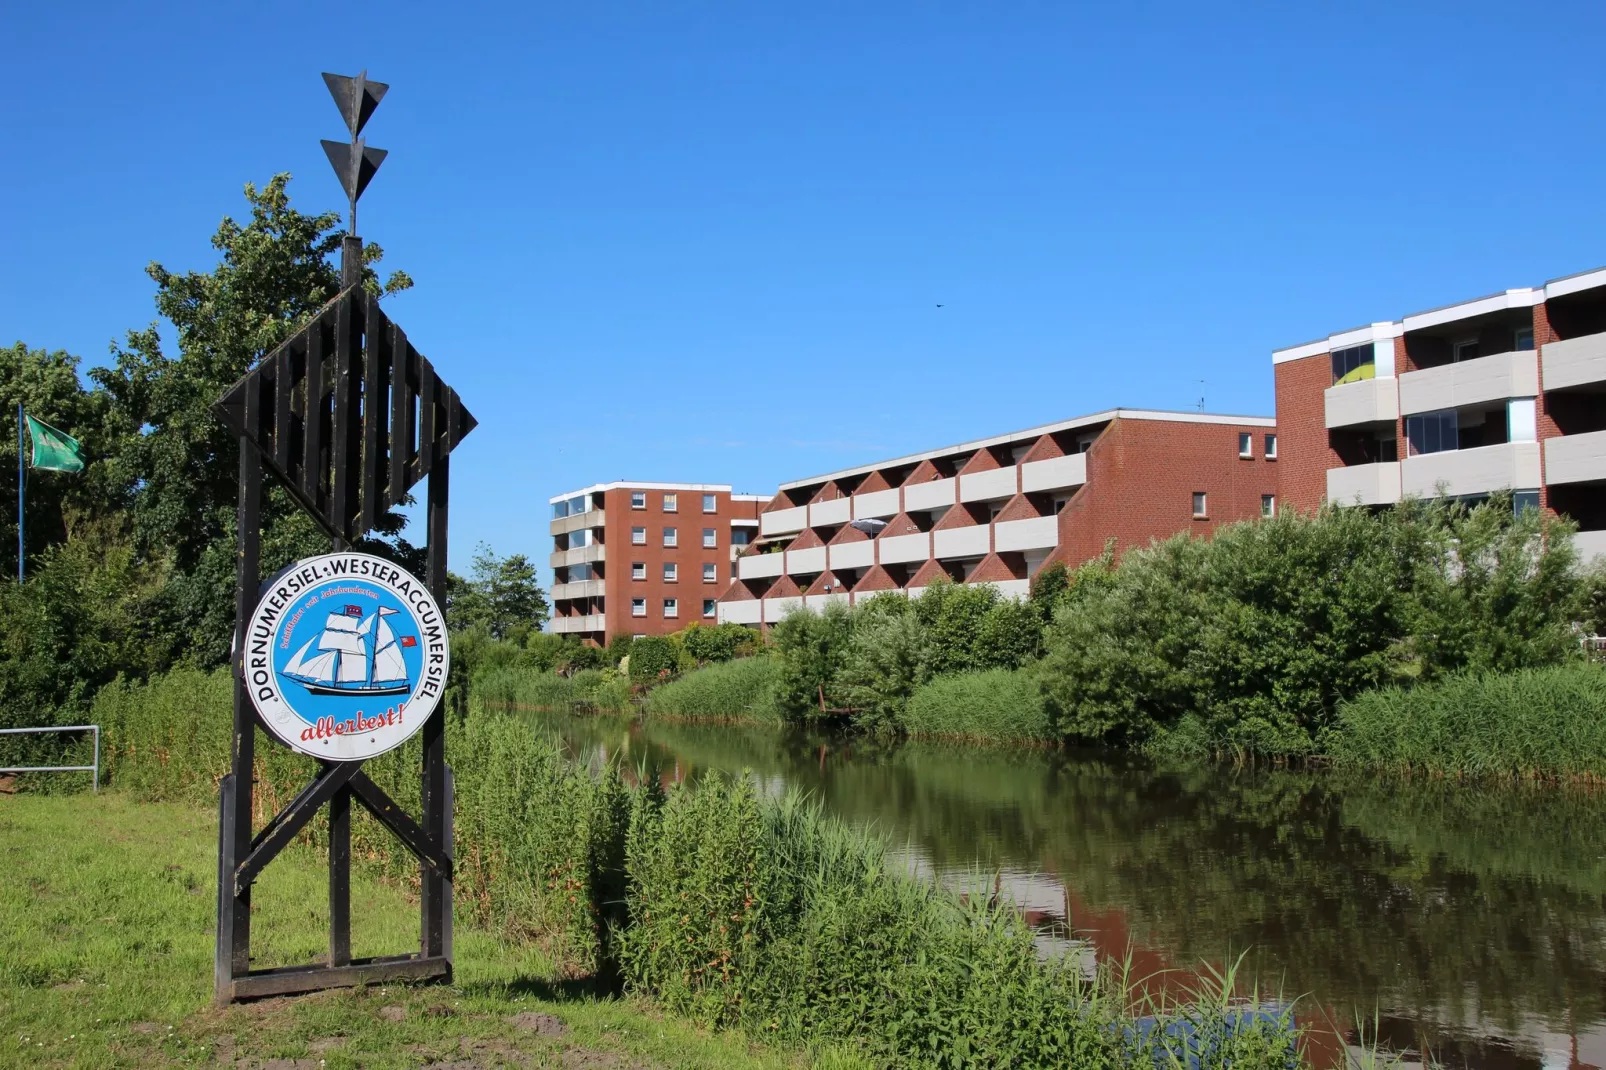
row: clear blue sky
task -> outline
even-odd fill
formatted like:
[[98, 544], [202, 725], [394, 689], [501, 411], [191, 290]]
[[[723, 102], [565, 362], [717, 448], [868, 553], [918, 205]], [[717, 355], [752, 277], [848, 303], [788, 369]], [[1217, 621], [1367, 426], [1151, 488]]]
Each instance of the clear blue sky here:
[[12, 5], [3, 17], [8, 89], [0, 98], [0, 336], [104, 360], [109, 341], [153, 317], [147, 261], [187, 270], [215, 262], [206, 242], [222, 215], [242, 212], [241, 184], [290, 170], [300, 208], [339, 208], [342, 197], [317, 142], [343, 130], [318, 73], [368, 71], [393, 87], [366, 134], [392, 154], [362, 203], [362, 232], [418, 281], [391, 309], [481, 420], [454, 467], [453, 565], [463, 568], [477, 540], [545, 560], [548, 495], [612, 478], [722, 482], [766, 494], [781, 480], [1119, 405], [1194, 408], [1241, 413], [1271, 413], [1270, 350], [1343, 328], [1604, 264], [1606, 5], [972, 4], [968, 3], [353, 5], [346, 20], [329, 4]]

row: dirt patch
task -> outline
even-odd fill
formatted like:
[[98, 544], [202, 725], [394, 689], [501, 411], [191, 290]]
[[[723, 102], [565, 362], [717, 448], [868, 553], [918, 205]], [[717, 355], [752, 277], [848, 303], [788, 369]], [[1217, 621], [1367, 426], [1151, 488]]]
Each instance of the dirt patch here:
[[452, 1008], [443, 1004], [436, 1004], [428, 1007], [425, 1012], [427, 1016], [437, 1018], [445, 1018], [454, 1016], [457, 1012]]
[[377, 1013], [379, 1018], [391, 1022], [400, 1022], [404, 1020], [406, 1016], [406, 1008], [398, 1005], [389, 1005], [381, 1008]]
[[131, 1032], [139, 1034], [154, 1034], [166, 1031], [165, 1027], [158, 1023], [150, 1022], [149, 1021], [132, 1023], [129, 1027]]
[[518, 1030], [544, 1037], [560, 1037], [569, 1033], [569, 1027], [560, 1019], [553, 1015], [535, 1012], [525, 1012], [503, 1019], [507, 1024]]

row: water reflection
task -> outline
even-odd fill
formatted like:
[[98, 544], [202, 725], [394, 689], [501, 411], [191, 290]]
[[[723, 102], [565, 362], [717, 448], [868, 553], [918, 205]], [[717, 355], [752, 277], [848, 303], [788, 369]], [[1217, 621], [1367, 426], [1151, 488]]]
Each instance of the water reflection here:
[[886, 831], [910, 868], [940, 880], [972, 884], [980, 872], [1025, 909], [1050, 947], [1090, 947], [1118, 959], [1130, 953], [1139, 975], [1225, 962], [1248, 950], [1245, 969], [1316, 1016], [1344, 1025], [1378, 1016], [1384, 1036], [1399, 1049], [1430, 1050], [1446, 1065], [1537, 1068], [1606, 1066], [1606, 827], [1600, 793], [1559, 788], [1504, 788], [1280, 770], [1163, 770], [1124, 757], [873, 742], [752, 728], [541, 715], [537, 723], [558, 734], [577, 757], [599, 762], [613, 756], [670, 779], [694, 778], [708, 770], [751, 770], [767, 792], [807, 789], [839, 816]]

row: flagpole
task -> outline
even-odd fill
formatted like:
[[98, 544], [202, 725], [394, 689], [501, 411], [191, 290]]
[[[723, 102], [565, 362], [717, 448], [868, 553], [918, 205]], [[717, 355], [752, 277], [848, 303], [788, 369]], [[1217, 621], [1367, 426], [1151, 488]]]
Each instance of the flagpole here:
[[25, 493], [24, 434], [24, 414], [22, 402], [18, 402], [18, 476], [19, 480], [18, 495], [18, 579], [20, 584], [24, 577], [24, 515]]

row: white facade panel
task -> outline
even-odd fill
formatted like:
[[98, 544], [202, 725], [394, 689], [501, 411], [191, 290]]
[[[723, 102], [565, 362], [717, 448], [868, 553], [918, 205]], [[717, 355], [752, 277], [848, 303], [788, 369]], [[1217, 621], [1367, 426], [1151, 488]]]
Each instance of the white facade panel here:
[[767, 598], [762, 600], [763, 606], [764, 621], [771, 624], [779, 622], [786, 614], [802, 606], [804, 600], [800, 597], [784, 597], [782, 598]]
[[797, 532], [806, 526], [807, 510], [805, 505], [761, 513], [759, 519], [761, 535], [768, 537], [773, 535]]
[[1544, 442], [1546, 482], [1553, 484], [1606, 480], [1606, 431], [1559, 436]]
[[1399, 462], [1382, 462], [1330, 469], [1326, 471], [1327, 500], [1340, 505], [1380, 505], [1397, 503], [1401, 497], [1401, 481]]
[[889, 564], [915, 562], [923, 562], [931, 558], [931, 537], [929, 533], [917, 533], [903, 536], [884, 536], [879, 539], [879, 559], [882, 564]]
[[985, 556], [989, 551], [990, 525], [972, 525], [963, 527], [953, 528], [932, 532], [935, 557], [940, 559]]
[[744, 556], [737, 561], [739, 578], [745, 580], [780, 576], [784, 570], [784, 553], [780, 552]]
[[1542, 347], [1541, 359], [1544, 390], [1550, 390], [1606, 382], [1606, 332], [1550, 343]]
[[1574, 535], [1574, 545], [1580, 559], [1581, 564], [1587, 566], [1594, 563], [1597, 559], [1606, 558], [1606, 530], [1580, 531]]
[[851, 518], [851, 503], [850, 498], [844, 497], [830, 501], [818, 503], [808, 506], [808, 525], [814, 527], [827, 526], [837, 526], [847, 523]]
[[1396, 420], [1399, 413], [1399, 398], [1397, 380], [1393, 378], [1375, 378], [1331, 387], [1325, 391], [1325, 427], [1332, 428], [1369, 424]]
[[860, 541], [843, 543], [827, 547], [829, 568], [833, 570], [840, 568], [853, 569], [868, 568], [874, 564], [875, 543], [869, 539]]
[[605, 546], [597, 544], [593, 544], [564, 551], [554, 551], [549, 558], [549, 563], [553, 568], [564, 567], [586, 563], [593, 563], [605, 560]]
[[833, 592], [828, 594], [813, 595], [805, 596], [803, 600], [805, 607], [817, 612], [824, 610], [826, 606], [834, 602], [846, 605], [851, 601], [848, 592]]
[[1052, 548], [1058, 544], [1058, 516], [1050, 516], [995, 523], [994, 541], [996, 550], [1000, 552]]
[[1540, 449], [1538, 443], [1517, 442], [1460, 450], [1454, 450], [1412, 457], [1400, 462], [1402, 493], [1428, 497], [1440, 494], [1440, 486], [1448, 496], [1478, 495], [1504, 489], [1537, 489], [1540, 483]]
[[605, 614], [592, 614], [584, 616], [551, 618], [551, 624], [553, 634], [567, 634], [591, 632], [600, 632], [605, 630]]
[[797, 550], [786, 550], [786, 570], [789, 575], [812, 574], [823, 572], [826, 567], [826, 547], [821, 546]]
[[1402, 414], [1421, 413], [1519, 397], [1537, 396], [1539, 386], [1538, 353], [1530, 350], [1488, 356], [1399, 375], [1399, 409]]
[[956, 480], [952, 478], [946, 478], [903, 487], [904, 507], [906, 511], [924, 511], [955, 504]]
[[1030, 580], [1016, 580], [997, 581], [994, 585], [1003, 596], [1021, 599], [1029, 597], [1030, 591]]
[[853, 519], [868, 518], [884, 518], [894, 516], [900, 511], [899, 491], [895, 488], [886, 490], [853, 495]]
[[564, 534], [577, 530], [588, 528], [600, 528], [604, 526], [605, 514], [603, 510], [593, 509], [582, 513], [576, 514], [559, 519], [555, 519], [550, 522], [550, 533], [554, 535]]
[[755, 624], [762, 623], [762, 602], [756, 598], [726, 602], [718, 602], [716, 609], [717, 619], [720, 623]]
[[1021, 465], [1021, 489], [1023, 493], [1037, 493], [1080, 486], [1086, 482], [1086, 454], [1074, 454], [1038, 461], [1029, 462]]
[[596, 597], [602, 597], [605, 593], [605, 584], [601, 579], [588, 580], [565, 583], [554, 583], [549, 593], [553, 599], [570, 599]]
[[960, 476], [960, 500], [966, 502], [1013, 498], [1017, 491], [1017, 467], [1013, 466], [968, 474]]

